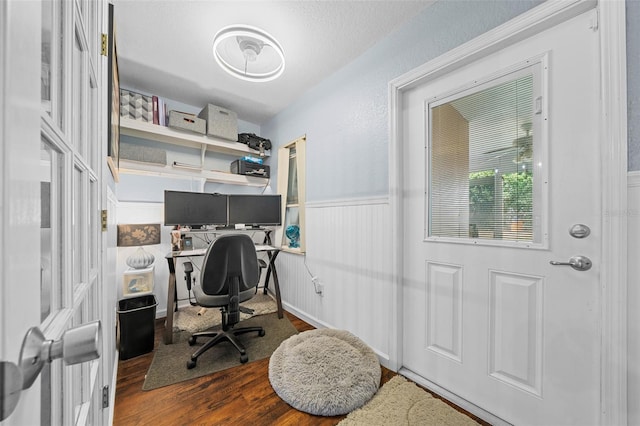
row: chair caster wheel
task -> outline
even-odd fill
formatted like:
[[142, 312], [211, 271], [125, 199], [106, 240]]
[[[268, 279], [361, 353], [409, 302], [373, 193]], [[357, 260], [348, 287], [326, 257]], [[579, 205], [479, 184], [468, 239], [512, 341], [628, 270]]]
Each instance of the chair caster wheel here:
[[265, 335], [265, 331], [264, 330], [260, 330], [258, 334], [260, 336], [258, 337], [263, 337]]
[[242, 363], [246, 363], [248, 360], [248, 356], [246, 354], [242, 354], [240, 357], [240, 362]]
[[196, 365], [196, 360], [191, 360], [187, 361], [187, 369], [193, 369]]
[[188, 340], [188, 344], [191, 346], [193, 346], [196, 342], [196, 337], [192, 336], [190, 336]]

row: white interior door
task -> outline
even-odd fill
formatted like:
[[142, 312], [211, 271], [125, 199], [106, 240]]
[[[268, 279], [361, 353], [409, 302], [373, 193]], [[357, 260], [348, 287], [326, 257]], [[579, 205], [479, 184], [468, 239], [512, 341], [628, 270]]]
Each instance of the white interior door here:
[[[403, 233], [403, 331], [402, 366], [447, 391], [512, 424], [599, 424], [600, 415], [600, 286], [602, 222], [599, 128], [599, 51], [595, 9], [406, 91], [402, 98], [403, 194], [402, 213]], [[533, 149], [523, 161], [523, 146], [506, 161], [478, 170], [479, 157], [488, 152], [494, 161], [512, 145], [499, 146], [500, 135], [491, 135], [493, 147], [478, 154], [473, 131], [484, 118], [485, 109], [465, 106], [465, 95], [479, 94], [489, 106], [492, 89], [531, 73], [531, 86], [529, 128], [521, 131], [522, 122], [516, 124], [517, 140], [533, 134]], [[532, 209], [520, 217], [507, 207], [507, 179], [514, 171], [503, 171], [504, 166], [528, 169], [533, 182], [530, 193]], [[472, 177], [482, 177], [485, 170], [492, 170], [491, 225], [488, 230], [471, 200]], [[568, 265], [551, 266], [550, 261], [568, 262], [575, 255], [587, 256], [593, 264], [589, 270], [579, 271]], [[589, 226], [591, 235], [581, 238], [570, 235], [569, 229], [577, 223]], [[520, 108], [519, 99], [509, 107]]]
[[[47, 340], [60, 340], [67, 329], [104, 318], [100, 301], [107, 292], [102, 285], [100, 216], [101, 174], [104, 134], [101, 82], [104, 69], [99, 50], [104, 3], [92, 1], [29, 1], [11, 0], [0, 2], [0, 27], [4, 29], [0, 42], [0, 127], [2, 134], [0, 205], [0, 296], [2, 333], [0, 339], [0, 357], [2, 361], [18, 364], [23, 339], [31, 327], [39, 327]], [[108, 421], [108, 411], [101, 408], [104, 365], [101, 359], [67, 366], [59, 359], [45, 365], [33, 384], [21, 393], [19, 402], [4, 424], [29, 425], [69, 425], [102, 424]]]
[[[40, 238], [40, 226], [38, 209], [40, 193], [38, 174], [39, 148], [39, 59], [36, 53], [40, 48], [39, 40], [31, 35], [40, 32], [38, 8], [33, 4], [10, 2], [1, 2], [0, 7], [0, 25], [3, 29], [3, 35], [0, 40], [0, 128], [3, 137], [0, 146], [2, 150], [0, 171], [2, 178], [0, 206], [0, 288], [1, 318], [0, 359], [14, 364], [18, 362], [21, 343], [29, 327], [41, 324], [39, 303], [31, 303], [39, 300], [40, 266], [38, 251]], [[32, 391], [22, 393], [16, 411], [6, 420], [6, 424], [39, 424], [40, 403], [39, 388], [40, 383], [36, 383]], [[23, 50], [35, 53], [31, 55], [23, 54]]]

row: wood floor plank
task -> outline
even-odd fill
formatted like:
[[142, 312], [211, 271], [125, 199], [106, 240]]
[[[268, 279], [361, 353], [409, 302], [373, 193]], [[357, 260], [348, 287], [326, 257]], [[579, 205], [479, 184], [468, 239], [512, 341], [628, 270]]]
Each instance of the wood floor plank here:
[[[315, 416], [296, 410], [283, 401], [273, 390], [268, 379], [268, 370], [269, 358], [260, 360], [191, 380], [182, 382], [148, 391], [141, 390], [146, 373], [153, 359], [153, 352], [127, 360], [119, 360], [114, 412], [114, 425], [179, 425], [192, 424], [215, 425], [265, 425], [326, 426], [335, 425], [346, 416], [327, 417]], [[313, 329], [314, 327], [289, 313], [284, 312], [299, 332]], [[157, 320], [155, 330], [155, 345], [160, 344], [164, 329], [163, 320]], [[381, 385], [397, 374], [383, 367]]]

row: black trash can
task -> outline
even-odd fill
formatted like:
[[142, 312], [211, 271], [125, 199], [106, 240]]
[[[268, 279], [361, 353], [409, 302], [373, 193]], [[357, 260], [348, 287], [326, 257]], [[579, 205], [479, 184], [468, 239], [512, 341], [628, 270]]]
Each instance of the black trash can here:
[[155, 318], [157, 302], [153, 294], [126, 299], [119, 300], [117, 313], [118, 315], [118, 322], [117, 333], [119, 352], [119, 359], [124, 360], [138, 356], [147, 353], [152, 352], [154, 347]]

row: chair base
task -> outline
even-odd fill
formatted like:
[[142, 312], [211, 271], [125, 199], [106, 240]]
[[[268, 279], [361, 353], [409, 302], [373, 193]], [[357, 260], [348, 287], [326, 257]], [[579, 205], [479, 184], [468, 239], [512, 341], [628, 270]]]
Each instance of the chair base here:
[[198, 337], [212, 337], [205, 345], [198, 349], [195, 353], [191, 355], [191, 359], [187, 363], [187, 368], [191, 369], [195, 367], [199, 356], [217, 344], [223, 341], [228, 341], [240, 352], [240, 363], [247, 363], [248, 359], [245, 348], [236, 336], [251, 332], [258, 332], [258, 336], [262, 337], [266, 334], [262, 327], [245, 327], [234, 329], [232, 328], [225, 331], [215, 332], [199, 332], [191, 335], [188, 340], [189, 345], [191, 346], [195, 344]]

